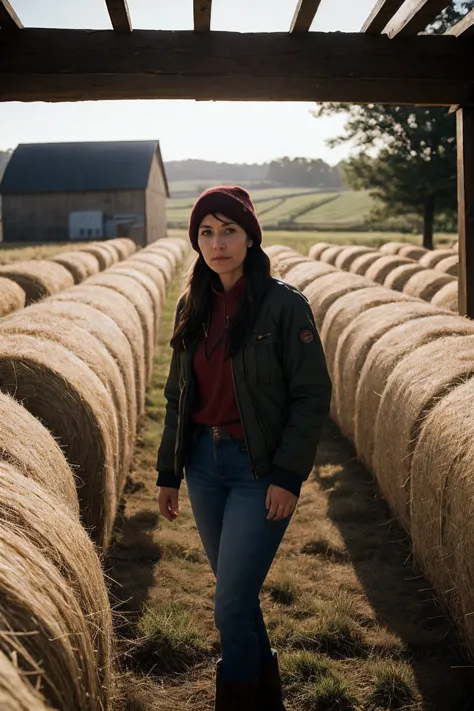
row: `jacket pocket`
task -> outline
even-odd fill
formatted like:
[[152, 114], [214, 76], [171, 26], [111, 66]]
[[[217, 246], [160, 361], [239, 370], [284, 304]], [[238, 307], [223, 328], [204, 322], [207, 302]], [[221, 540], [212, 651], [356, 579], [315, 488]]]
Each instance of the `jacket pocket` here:
[[277, 381], [280, 368], [277, 353], [277, 338], [274, 333], [262, 331], [257, 333], [250, 334], [246, 353], [247, 359], [246, 373], [250, 384], [270, 385]]

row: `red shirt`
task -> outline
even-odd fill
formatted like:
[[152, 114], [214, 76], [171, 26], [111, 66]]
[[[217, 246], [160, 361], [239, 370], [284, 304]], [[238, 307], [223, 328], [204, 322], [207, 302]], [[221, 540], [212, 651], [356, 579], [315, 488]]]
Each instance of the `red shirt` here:
[[243, 439], [244, 435], [241, 423], [235, 395], [230, 358], [226, 358], [227, 333], [226, 326], [238, 308], [241, 296], [246, 286], [243, 275], [228, 292], [213, 290], [213, 297], [211, 309], [211, 315], [207, 337], [204, 333], [195, 355], [193, 365], [197, 388], [197, 396], [191, 418], [194, 422], [210, 426], [219, 426], [225, 428], [236, 438]]

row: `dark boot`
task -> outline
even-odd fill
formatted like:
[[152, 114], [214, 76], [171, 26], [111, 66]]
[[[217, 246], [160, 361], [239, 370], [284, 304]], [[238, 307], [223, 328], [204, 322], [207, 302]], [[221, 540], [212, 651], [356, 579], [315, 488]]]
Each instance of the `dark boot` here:
[[256, 702], [256, 698], [258, 686], [258, 680], [247, 682], [235, 682], [227, 680], [222, 676], [221, 669], [221, 659], [216, 664], [216, 690], [215, 711], [259, 711]]
[[273, 650], [273, 657], [272, 661], [262, 663], [260, 667], [257, 697], [257, 711], [286, 711], [283, 701], [283, 697], [278, 663], [277, 650]]

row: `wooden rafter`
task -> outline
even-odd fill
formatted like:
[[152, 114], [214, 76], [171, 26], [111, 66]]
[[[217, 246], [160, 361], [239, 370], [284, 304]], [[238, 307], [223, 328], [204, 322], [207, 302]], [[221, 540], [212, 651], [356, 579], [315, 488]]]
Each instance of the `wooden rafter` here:
[[128, 33], [132, 32], [132, 28], [127, 0], [105, 0], [113, 29], [117, 32]]
[[390, 38], [401, 35], [415, 35], [419, 32], [425, 29], [428, 24], [436, 18], [436, 16], [450, 4], [451, 0], [405, 0], [405, 2], [386, 27], [385, 31]]
[[197, 32], [210, 32], [211, 22], [212, 0], [194, 0], [194, 30]]
[[0, 0], [0, 29], [7, 31], [15, 31], [23, 29], [23, 26], [20, 20], [10, 4], [7, 0]]
[[372, 34], [380, 34], [391, 19], [400, 8], [404, 1], [405, 0], [378, 0], [372, 11], [362, 27], [361, 31]]
[[458, 110], [457, 115], [458, 184], [458, 226], [459, 248], [459, 313], [474, 319], [474, 107], [466, 107]]
[[474, 36], [474, 9], [471, 9], [462, 19], [446, 32], [447, 35], [452, 35], [458, 37], [470, 37]]
[[303, 33], [308, 32], [319, 7], [321, 0], [299, 0], [295, 13], [292, 20], [290, 31], [292, 33]]

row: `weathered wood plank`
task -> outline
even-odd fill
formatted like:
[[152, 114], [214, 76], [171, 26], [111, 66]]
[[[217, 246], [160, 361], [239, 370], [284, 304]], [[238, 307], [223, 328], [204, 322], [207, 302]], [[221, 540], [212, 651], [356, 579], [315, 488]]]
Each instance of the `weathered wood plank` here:
[[131, 33], [132, 28], [127, 0], [106, 0], [106, 3], [113, 29], [117, 32]]
[[405, 0], [378, 0], [367, 19], [362, 27], [361, 31], [372, 34], [378, 34], [382, 32], [385, 27], [401, 6]]
[[7, 31], [15, 31], [23, 29], [23, 25], [8, 0], [0, 0], [0, 29]]
[[461, 37], [465, 38], [474, 36], [474, 9], [471, 9], [462, 19], [446, 32], [446, 35], [452, 35], [457, 37]]
[[457, 115], [458, 184], [458, 226], [459, 248], [459, 313], [474, 318], [474, 107], [465, 107], [458, 110]]
[[385, 30], [390, 38], [400, 35], [415, 35], [419, 32], [425, 29], [428, 24], [436, 18], [436, 16], [450, 4], [451, 0], [405, 0], [404, 4], [395, 15], [387, 26]]
[[210, 32], [211, 22], [212, 0], [194, 0], [194, 32]]
[[446, 105], [469, 103], [474, 95], [474, 78], [472, 74], [474, 47], [470, 41], [446, 36], [423, 36], [392, 41], [385, 35], [371, 36], [359, 33], [309, 33], [302, 35], [283, 33], [252, 34], [213, 32], [209, 34], [136, 30], [129, 35], [109, 31], [26, 29], [14, 35], [0, 32], [0, 100], [7, 101], [166, 98], [183, 98], [203, 100], [290, 100], [438, 104]]
[[290, 29], [290, 33], [303, 33], [308, 32], [322, 0], [298, 0], [298, 4], [293, 17]]

